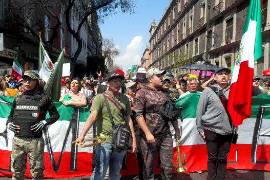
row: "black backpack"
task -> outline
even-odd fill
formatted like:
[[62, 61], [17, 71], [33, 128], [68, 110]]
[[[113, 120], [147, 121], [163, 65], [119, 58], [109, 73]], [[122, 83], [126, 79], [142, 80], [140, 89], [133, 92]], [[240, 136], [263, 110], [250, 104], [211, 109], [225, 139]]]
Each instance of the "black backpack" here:
[[160, 108], [160, 113], [164, 119], [168, 121], [172, 121], [176, 120], [180, 112], [180, 109], [177, 108], [175, 104], [172, 100], [168, 99], [168, 100], [164, 102]]

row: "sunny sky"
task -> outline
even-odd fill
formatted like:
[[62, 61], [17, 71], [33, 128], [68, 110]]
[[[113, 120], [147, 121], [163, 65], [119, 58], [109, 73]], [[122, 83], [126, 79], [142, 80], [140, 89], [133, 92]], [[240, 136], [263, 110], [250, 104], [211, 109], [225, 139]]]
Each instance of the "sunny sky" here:
[[120, 50], [120, 54], [115, 60], [115, 64], [121, 67], [126, 70], [134, 64], [139, 64], [142, 55], [144, 50], [148, 45], [149, 35], [149, 31], [151, 23], [155, 20], [158, 22], [165, 12], [171, 0], [134, 0], [136, 4], [133, 14], [128, 14], [118, 13], [104, 18], [104, 22], [99, 24], [100, 26], [103, 38], [112, 39], [117, 48]]

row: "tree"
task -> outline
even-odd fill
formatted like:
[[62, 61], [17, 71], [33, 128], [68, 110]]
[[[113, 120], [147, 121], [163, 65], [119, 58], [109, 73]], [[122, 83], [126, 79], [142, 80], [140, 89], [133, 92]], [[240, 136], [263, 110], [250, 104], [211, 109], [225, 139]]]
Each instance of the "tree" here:
[[[77, 42], [77, 49], [73, 56], [71, 57], [71, 61], [76, 64], [77, 58], [78, 58], [82, 48], [82, 40], [80, 34], [82, 27], [87, 21], [89, 16], [93, 14], [97, 13], [100, 18], [105, 17], [112, 13], [116, 13], [119, 10], [123, 12], [132, 12], [134, 5], [133, 0], [65, 0], [66, 7], [65, 14], [66, 21], [67, 27], [68, 30], [75, 39]], [[72, 17], [71, 15], [75, 13], [79, 18], [79, 21], [77, 26], [72, 26]]]
[[192, 62], [192, 59], [189, 59], [187, 54], [182, 52], [181, 52], [177, 55], [171, 53], [169, 56], [170, 57], [169, 59], [174, 61], [174, 63], [172, 63], [172, 65], [168, 68], [170, 69], [175, 68], [179, 68], [177, 67], [183, 66], [187, 64]]
[[113, 40], [108, 39], [104, 39], [102, 45], [103, 45], [102, 48], [102, 55], [104, 56], [105, 60], [109, 61], [113, 61], [114, 57], [119, 55], [119, 51], [115, 46], [113, 42]]
[[9, 11], [7, 21], [8, 19], [8, 32], [18, 36], [22, 39], [21, 34], [24, 34], [26, 39], [27, 38], [34, 40], [34, 41], [39, 39], [39, 32], [42, 32], [44, 29], [44, 17], [46, 16], [50, 19], [50, 23], [47, 28], [51, 30], [50, 36], [46, 44], [52, 45], [54, 40], [57, 36], [58, 30], [61, 23], [59, 17], [57, 13], [55, 13], [57, 8], [58, 10], [61, 4], [54, 1], [48, 0], [9, 0]]

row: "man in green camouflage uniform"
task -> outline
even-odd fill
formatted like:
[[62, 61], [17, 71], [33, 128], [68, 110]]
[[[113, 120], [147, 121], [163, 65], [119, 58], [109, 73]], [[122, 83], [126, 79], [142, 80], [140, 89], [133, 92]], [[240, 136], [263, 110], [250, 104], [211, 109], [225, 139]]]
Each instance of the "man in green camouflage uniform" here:
[[[12, 179], [16, 180], [20, 180], [24, 179], [24, 173], [25, 173], [27, 157], [29, 158], [30, 164], [30, 169], [32, 177], [35, 180], [43, 178], [43, 169], [44, 171], [43, 163], [44, 141], [42, 137], [42, 129], [48, 125], [53, 123], [60, 117], [56, 109], [53, 105], [49, 97], [42, 92], [44, 91], [40, 88], [39, 81], [39, 76], [33, 71], [25, 71], [23, 78], [24, 93], [16, 98], [13, 104], [13, 107], [7, 122], [8, 129], [14, 132], [14, 136], [12, 144], [11, 165], [11, 169], [13, 174]], [[45, 119], [45, 118], [47, 110], [49, 113], [51, 118]]]

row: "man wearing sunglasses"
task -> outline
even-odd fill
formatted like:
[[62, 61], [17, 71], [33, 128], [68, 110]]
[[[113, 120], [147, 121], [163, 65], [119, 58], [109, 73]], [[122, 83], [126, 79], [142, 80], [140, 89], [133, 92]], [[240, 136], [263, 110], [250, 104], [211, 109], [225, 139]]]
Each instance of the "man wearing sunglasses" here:
[[147, 71], [146, 76], [148, 84], [137, 91], [136, 96], [134, 99], [134, 110], [136, 114], [136, 119], [140, 128], [140, 140], [139, 145], [143, 156], [144, 166], [144, 179], [150, 180], [154, 180], [154, 161], [157, 153], [159, 154], [160, 158], [161, 173], [164, 179], [172, 179], [172, 166], [173, 144], [172, 136], [170, 130], [168, 121], [165, 120], [160, 112], [160, 107], [169, 99], [163, 91], [163, 76], [166, 72], [156, 68], [152, 68]]
[[[57, 121], [59, 115], [49, 96], [45, 95], [40, 85], [39, 79], [39, 75], [34, 71], [30, 70], [25, 72], [23, 76], [23, 84], [24, 90], [22, 94], [15, 99], [10, 115], [8, 119], [7, 123], [9, 130], [14, 131], [14, 136], [12, 144], [11, 164], [12, 168], [12, 179], [24, 179], [24, 175], [26, 168], [26, 162], [28, 156], [30, 163], [30, 168], [32, 179], [37, 180], [43, 178], [43, 172], [44, 168], [43, 163], [44, 141], [42, 137], [42, 130], [47, 126]], [[46, 118], [47, 111], [49, 112], [50, 118]]]

